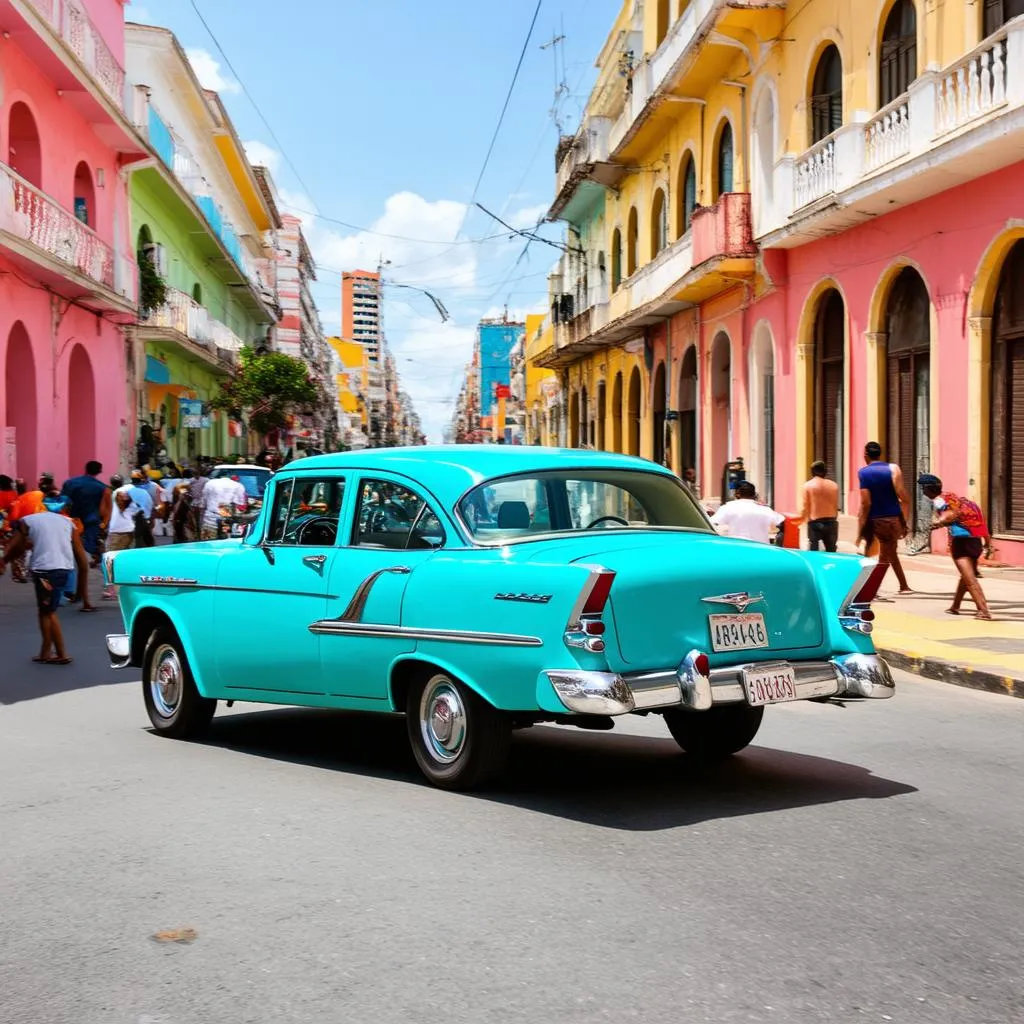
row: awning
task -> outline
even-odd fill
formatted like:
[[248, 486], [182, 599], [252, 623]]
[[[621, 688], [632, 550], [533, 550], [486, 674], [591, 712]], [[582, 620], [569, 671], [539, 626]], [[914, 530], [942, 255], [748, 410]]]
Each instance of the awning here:
[[147, 383], [147, 393], [149, 409], [154, 412], [164, 403], [168, 396], [172, 396], [176, 398], [196, 398], [196, 393], [194, 389], [184, 385], [167, 383], [163, 384]]
[[146, 367], [145, 382], [150, 383], [164, 385], [170, 384], [170, 371], [166, 364], [153, 356], [147, 354], [146, 359]]

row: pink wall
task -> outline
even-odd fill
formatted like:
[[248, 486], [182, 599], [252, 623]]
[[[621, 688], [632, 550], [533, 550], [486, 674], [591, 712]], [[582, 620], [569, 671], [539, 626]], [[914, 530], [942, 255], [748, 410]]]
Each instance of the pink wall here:
[[127, 16], [130, 20], [132, 12], [130, 6], [126, 7], [130, 0], [82, 0], [91, 19], [121, 66], [124, 67], [125, 43], [124, 23]]

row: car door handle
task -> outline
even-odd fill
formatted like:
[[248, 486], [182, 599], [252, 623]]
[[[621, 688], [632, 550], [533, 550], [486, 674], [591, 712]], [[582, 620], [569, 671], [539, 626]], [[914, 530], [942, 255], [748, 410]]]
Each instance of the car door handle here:
[[319, 555], [314, 555], [304, 556], [302, 560], [304, 564], [317, 570], [321, 570], [327, 559], [326, 555], [321, 554]]

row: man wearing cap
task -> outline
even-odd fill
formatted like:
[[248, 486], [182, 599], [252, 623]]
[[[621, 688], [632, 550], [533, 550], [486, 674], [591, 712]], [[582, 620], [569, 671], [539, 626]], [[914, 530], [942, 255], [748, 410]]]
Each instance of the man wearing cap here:
[[31, 575], [35, 586], [41, 642], [40, 654], [32, 661], [52, 665], [68, 665], [73, 660], [67, 655], [61, 628], [56, 614], [71, 573], [76, 568], [83, 577], [88, 571], [88, 560], [72, 519], [60, 512], [67, 500], [53, 493], [44, 497], [42, 511], [30, 513], [20, 519], [14, 536], [0, 560], [0, 576], [4, 573], [7, 564], [15, 560], [30, 547], [32, 551]]
[[922, 474], [918, 479], [918, 483], [933, 505], [936, 515], [932, 530], [947, 528], [950, 552], [960, 576], [958, 584], [951, 606], [946, 610], [948, 614], [958, 615], [964, 597], [969, 593], [977, 608], [975, 618], [992, 620], [988, 604], [978, 579], [977, 564], [982, 554], [984, 542], [990, 534], [982, 510], [975, 502], [951, 492], [943, 492], [941, 479], [932, 474]]

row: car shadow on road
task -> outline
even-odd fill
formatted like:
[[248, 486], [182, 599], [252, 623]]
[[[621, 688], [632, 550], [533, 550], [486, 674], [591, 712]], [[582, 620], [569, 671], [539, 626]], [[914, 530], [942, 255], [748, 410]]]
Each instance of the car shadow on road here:
[[[852, 800], [887, 798], [917, 792], [913, 786], [874, 775], [864, 767], [830, 759], [755, 746], [717, 765], [703, 766], [682, 754], [673, 740], [618, 733], [593, 733], [538, 725], [515, 734], [509, 766], [503, 777], [487, 791], [469, 794], [466, 798], [481, 799], [609, 828], [636, 831], [656, 831], [718, 819]], [[205, 743], [264, 758], [424, 785], [408, 746], [403, 717], [291, 708], [216, 717]]]

